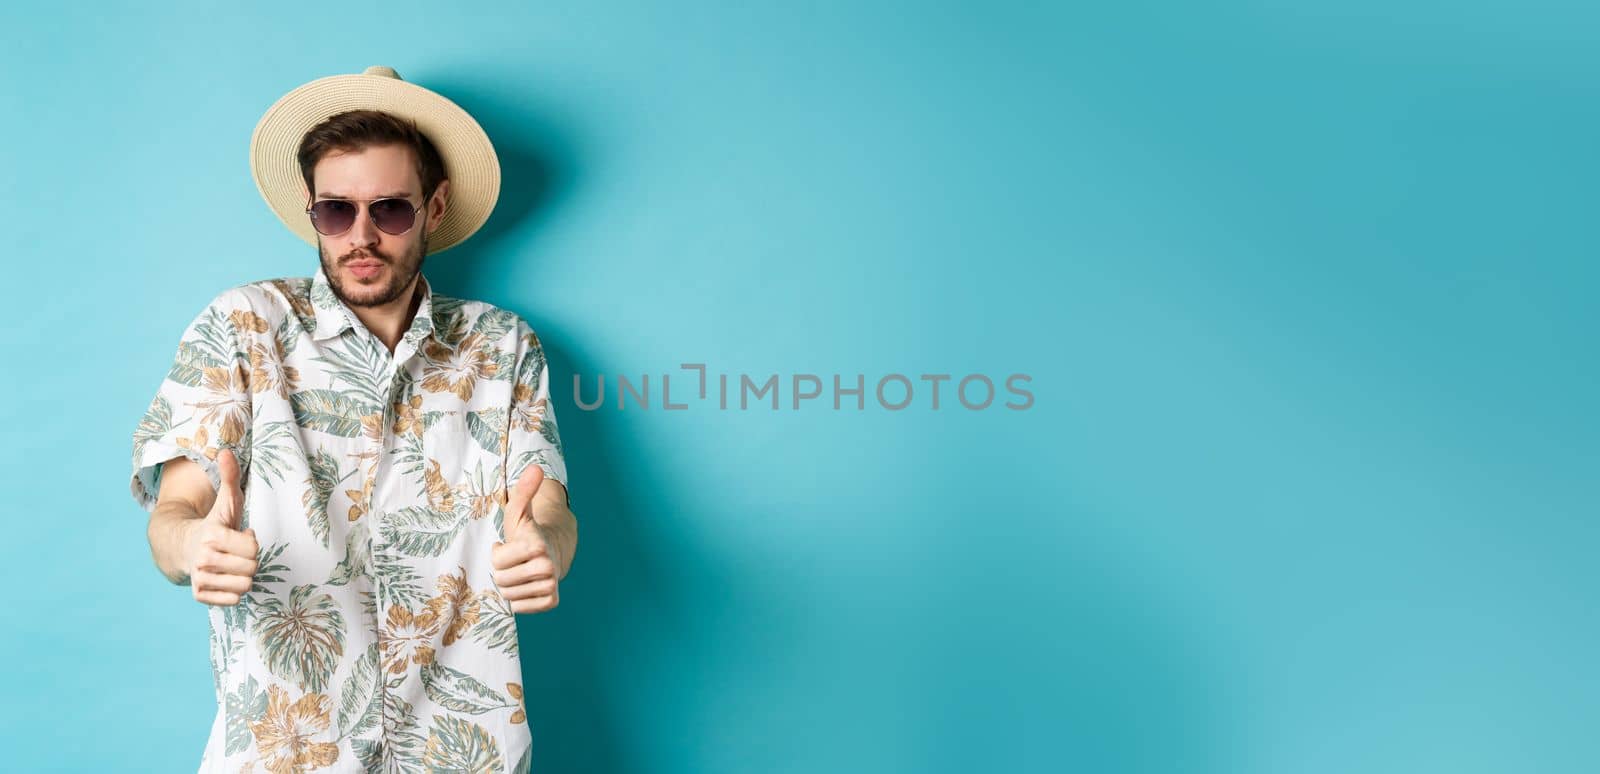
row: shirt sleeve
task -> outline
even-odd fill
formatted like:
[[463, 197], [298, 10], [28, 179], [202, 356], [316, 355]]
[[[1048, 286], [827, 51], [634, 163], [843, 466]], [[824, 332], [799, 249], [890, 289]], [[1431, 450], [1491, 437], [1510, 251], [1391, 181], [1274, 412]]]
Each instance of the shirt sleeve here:
[[220, 482], [216, 456], [224, 448], [233, 449], [240, 465], [242, 480], [248, 468], [252, 409], [248, 355], [239, 345], [238, 325], [251, 325], [255, 319], [247, 304], [230, 290], [218, 295], [193, 320], [184, 331], [168, 371], [133, 434], [131, 493], [145, 512], [155, 509], [163, 463], [183, 455], [202, 466], [216, 491]]
[[547, 361], [538, 337], [525, 320], [518, 318], [512, 402], [509, 421], [507, 447], [507, 488], [513, 486], [529, 463], [536, 463], [542, 468], [546, 477], [558, 481], [568, 489], [568, 503], [571, 498], [562, 446], [553, 405], [549, 398], [549, 374]]

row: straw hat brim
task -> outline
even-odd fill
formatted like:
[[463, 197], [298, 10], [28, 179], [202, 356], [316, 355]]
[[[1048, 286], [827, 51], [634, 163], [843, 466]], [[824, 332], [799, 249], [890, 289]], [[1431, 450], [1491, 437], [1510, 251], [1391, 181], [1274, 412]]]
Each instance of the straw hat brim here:
[[464, 109], [435, 92], [403, 80], [390, 68], [372, 67], [362, 74], [337, 75], [314, 80], [290, 91], [269, 108], [258, 123], [251, 138], [250, 163], [258, 190], [285, 227], [313, 246], [318, 237], [305, 210], [308, 203], [297, 158], [298, 147], [306, 132], [331, 116], [349, 110], [366, 109], [383, 111], [413, 121], [440, 152], [450, 184], [446, 212], [440, 224], [429, 236], [429, 255], [465, 241], [487, 221], [499, 196], [500, 170], [497, 155], [485, 131]]

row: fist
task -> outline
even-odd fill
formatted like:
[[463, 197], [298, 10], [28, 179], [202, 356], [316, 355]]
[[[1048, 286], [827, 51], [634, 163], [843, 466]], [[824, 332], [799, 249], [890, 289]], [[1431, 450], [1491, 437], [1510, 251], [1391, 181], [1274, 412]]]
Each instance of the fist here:
[[510, 604], [514, 613], [532, 613], [548, 611], [558, 604], [557, 565], [550, 542], [529, 512], [529, 506], [544, 479], [543, 471], [538, 464], [528, 464], [507, 498], [504, 517], [505, 542], [496, 542], [491, 551], [494, 583]]
[[237, 530], [243, 508], [243, 495], [240, 486], [240, 471], [232, 451], [225, 449], [217, 455], [220, 485], [211, 509], [204, 517], [189, 524], [183, 540], [183, 560], [194, 598], [201, 603], [222, 606], [236, 605], [250, 588], [256, 571], [259, 546], [253, 529]]

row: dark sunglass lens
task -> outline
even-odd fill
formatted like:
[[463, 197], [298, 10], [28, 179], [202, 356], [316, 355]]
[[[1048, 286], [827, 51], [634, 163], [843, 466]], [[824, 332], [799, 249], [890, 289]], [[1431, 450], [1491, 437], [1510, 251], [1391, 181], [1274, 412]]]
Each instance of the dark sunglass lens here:
[[311, 206], [311, 217], [314, 227], [323, 235], [337, 235], [345, 232], [353, 225], [357, 210], [356, 205], [348, 201], [336, 200], [320, 200]]
[[373, 220], [379, 229], [393, 235], [398, 235], [406, 232], [413, 226], [415, 210], [407, 200], [401, 199], [382, 199], [373, 202], [369, 205]]

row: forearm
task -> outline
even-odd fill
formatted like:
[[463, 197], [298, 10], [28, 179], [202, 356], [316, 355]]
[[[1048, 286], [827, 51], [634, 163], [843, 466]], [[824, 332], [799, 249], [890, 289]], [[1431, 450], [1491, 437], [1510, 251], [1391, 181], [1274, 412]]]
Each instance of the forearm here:
[[180, 500], [173, 499], [160, 502], [152, 512], [148, 529], [148, 536], [154, 561], [159, 571], [172, 583], [178, 585], [188, 585], [190, 581], [188, 573], [182, 565], [182, 548], [189, 528], [200, 519], [201, 515], [191, 505]]
[[549, 543], [557, 565], [557, 581], [563, 579], [570, 570], [577, 547], [577, 525], [575, 517], [568, 506], [565, 488], [557, 481], [547, 481], [531, 504], [530, 513]]

